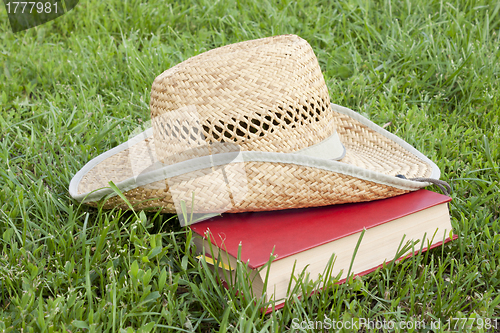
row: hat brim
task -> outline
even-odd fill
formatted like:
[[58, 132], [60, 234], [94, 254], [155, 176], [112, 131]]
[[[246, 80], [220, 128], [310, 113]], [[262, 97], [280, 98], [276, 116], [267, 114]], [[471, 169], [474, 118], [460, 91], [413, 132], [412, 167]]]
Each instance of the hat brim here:
[[[242, 151], [235, 154], [227, 153], [200, 157], [166, 166], [158, 162], [154, 154], [154, 139], [152, 129], [148, 129], [130, 140], [102, 154], [88, 162], [70, 181], [69, 194], [79, 202], [93, 204], [106, 197], [105, 207], [129, 208], [108, 184], [112, 180], [132, 205], [138, 209], [153, 208], [172, 213], [176, 212], [174, 192], [196, 190], [197, 201], [204, 203], [199, 205], [201, 212], [222, 211], [235, 212], [285, 209], [374, 200], [393, 196], [420, 189], [431, 184], [395, 177], [402, 174], [407, 178], [428, 178], [439, 179], [440, 172], [436, 164], [403, 140], [350, 109], [332, 104], [337, 132], [345, 149], [345, 155], [339, 160], [289, 153]], [[214, 178], [214, 167], [230, 167], [234, 174], [232, 190], [238, 187], [245, 189], [238, 195], [223, 193], [219, 199], [213, 192], [218, 185], [209, 181]]]

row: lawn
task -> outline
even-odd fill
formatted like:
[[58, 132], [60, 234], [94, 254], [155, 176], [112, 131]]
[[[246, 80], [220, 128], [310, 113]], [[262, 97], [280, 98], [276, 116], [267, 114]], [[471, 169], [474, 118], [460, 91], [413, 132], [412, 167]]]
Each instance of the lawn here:
[[[310, 332], [305, 323], [327, 319], [345, 322], [362, 318], [381, 321], [424, 321], [424, 327], [415, 331], [468, 331], [464, 325], [476, 331], [500, 331], [500, 321], [493, 327], [500, 315], [500, 92], [500, 2], [482, 0], [472, 1], [346, 1], [340, 2], [308, 0], [298, 1], [157, 1], [81, 0], [74, 10], [46, 24], [14, 34], [10, 29], [5, 6], [0, 6], [0, 332], [190, 332], [233, 331], [256, 332], [296, 330]], [[318, 57], [333, 103], [352, 108], [408, 142], [437, 163], [453, 190], [450, 210], [458, 240], [338, 286], [332, 279], [324, 291], [299, 300], [292, 298], [283, 309], [267, 316], [260, 311], [261, 304], [248, 294], [222, 288], [209, 269], [196, 260], [190, 231], [180, 227], [175, 216], [140, 212], [105, 211], [77, 204], [67, 193], [71, 177], [90, 159], [127, 140], [137, 125], [149, 119], [149, 97], [152, 80], [163, 71], [194, 55], [230, 43], [291, 32], [308, 40]], [[307, 294], [314, 284], [305, 282], [298, 285]]]

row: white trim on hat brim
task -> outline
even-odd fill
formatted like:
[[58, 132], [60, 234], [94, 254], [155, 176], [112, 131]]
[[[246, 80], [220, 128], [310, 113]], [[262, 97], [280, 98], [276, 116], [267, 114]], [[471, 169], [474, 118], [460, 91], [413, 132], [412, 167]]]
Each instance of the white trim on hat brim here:
[[[115, 185], [123, 192], [158, 181], [181, 175], [186, 173], [211, 167], [225, 165], [229, 163], [248, 162], [261, 162], [294, 164], [302, 166], [311, 167], [342, 174], [404, 190], [416, 190], [431, 185], [427, 182], [419, 182], [387, 175], [334, 160], [311, 156], [321, 154], [329, 144], [335, 146], [337, 132], [331, 137], [318, 144], [317, 150], [312, 154], [283, 153], [246, 151], [239, 152], [236, 158], [234, 153], [225, 153], [200, 157], [166, 166], [160, 166], [156, 169], [125, 180]], [[108, 158], [152, 136], [154, 131], [150, 128], [122, 144], [98, 156], [87, 163], [73, 178], [70, 183], [69, 192], [74, 199], [81, 202], [95, 202], [108, 195], [112, 196], [116, 195], [112, 188], [106, 187], [87, 193], [78, 194], [78, 187], [83, 177], [93, 168]], [[331, 104], [334, 111], [347, 115], [383, 136], [393, 141], [431, 166], [431, 174], [429, 178], [439, 179], [440, 171], [437, 165], [416, 149], [402, 139], [391, 133], [354, 111], [338, 105]], [[336, 157], [341, 159], [346, 151], [342, 151], [342, 155]], [[334, 155], [338, 155], [338, 146]]]

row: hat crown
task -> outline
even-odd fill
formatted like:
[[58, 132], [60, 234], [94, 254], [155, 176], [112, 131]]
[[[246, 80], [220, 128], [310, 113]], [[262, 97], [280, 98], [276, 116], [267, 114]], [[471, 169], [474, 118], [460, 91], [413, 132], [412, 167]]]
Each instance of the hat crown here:
[[165, 71], [155, 79], [152, 88], [150, 106], [158, 158], [164, 161], [168, 158], [168, 164], [191, 158], [181, 153], [204, 143], [224, 142], [235, 143], [244, 151], [294, 152], [318, 143], [330, 136], [335, 130], [328, 91], [317, 60], [311, 47], [304, 39], [294, 35], [282, 35], [228, 45], [195, 56]]

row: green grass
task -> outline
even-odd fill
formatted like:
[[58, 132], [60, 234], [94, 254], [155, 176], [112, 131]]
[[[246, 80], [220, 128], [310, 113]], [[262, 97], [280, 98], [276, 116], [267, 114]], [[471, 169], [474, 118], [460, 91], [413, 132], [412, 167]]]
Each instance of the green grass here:
[[[491, 318], [500, 317], [500, 185], [500, 49], [500, 3], [492, 1], [346, 1], [339, 3], [328, 1], [186, 1], [81, 1], [73, 11], [47, 24], [16, 34], [11, 33], [5, 8], [0, 5], [0, 332], [133, 332], [284, 331], [304, 320], [367, 318], [382, 320], [424, 320], [428, 331], [432, 321], [441, 320], [441, 331], [459, 331], [447, 323], [448, 318]], [[149, 92], [153, 79], [164, 70], [196, 54], [229, 43], [284, 33], [296, 33], [310, 42], [319, 60], [333, 102], [356, 110], [406, 140], [437, 163], [453, 189], [452, 220], [459, 240], [339, 286], [330, 281], [328, 290], [287, 304], [283, 310], [266, 317], [248, 292], [238, 293], [220, 287], [210, 270], [195, 259], [189, 230], [181, 229], [173, 216], [100, 210], [80, 206], [70, 199], [67, 189], [72, 176], [92, 158], [126, 140], [139, 121], [148, 121]], [[314, 285], [305, 282], [298, 285], [307, 293]]]

